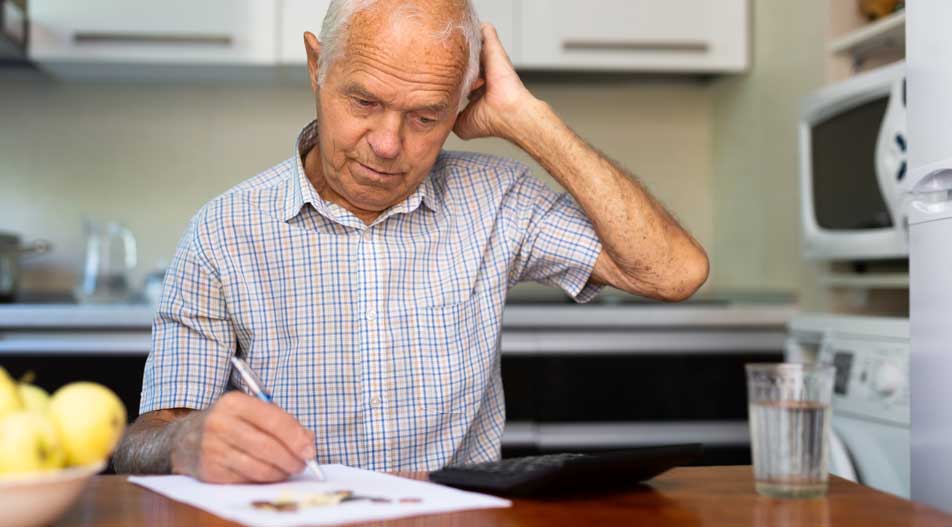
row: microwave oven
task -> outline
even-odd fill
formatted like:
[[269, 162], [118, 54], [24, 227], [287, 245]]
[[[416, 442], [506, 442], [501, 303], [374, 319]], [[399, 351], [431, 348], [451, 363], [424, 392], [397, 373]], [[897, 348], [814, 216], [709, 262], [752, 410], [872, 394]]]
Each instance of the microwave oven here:
[[906, 173], [906, 125], [905, 64], [901, 62], [857, 75], [845, 81], [825, 87], [805, 98], [799, 120], [799, 169], [802, 236], [804, 255], [807, 259], [853, 261], [904, 258], [908, 256], [908, 235], [903, 211], [900, 184]]

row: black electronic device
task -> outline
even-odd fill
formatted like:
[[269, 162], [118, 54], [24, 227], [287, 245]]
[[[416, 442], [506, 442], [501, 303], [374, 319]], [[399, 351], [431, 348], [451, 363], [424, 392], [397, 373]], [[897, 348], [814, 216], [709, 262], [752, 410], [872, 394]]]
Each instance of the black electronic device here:
[[502, 495], [525, 496], [547, 496], [579, 491], [600, 491], [630, 487], [652, 478], [674, 467], [688, 464], [701, 458], [703, 451], [702, 444], [682, 444], [676, 445], [645, 447], [589, 454], [567, 453], [513, 458], [479, 464], [450, 466], [430, 473], [430, 481], [463, 489]]

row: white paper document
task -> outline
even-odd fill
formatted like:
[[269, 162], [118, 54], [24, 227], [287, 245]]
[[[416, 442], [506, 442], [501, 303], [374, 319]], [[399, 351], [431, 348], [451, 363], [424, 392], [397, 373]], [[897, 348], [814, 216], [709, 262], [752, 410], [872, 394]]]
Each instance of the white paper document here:
[[185, 476], [157, 476], [129, 477], [127, 481], [140, 485], [172, 499], [194, 506], [226, 519], [256, 527], [285, 527], [307, 525], [331, 525], [344, 523], [391, 519], [420, 515], [474, 509], [508, 507], [512, 503], [501, 498], [459, 490], [435, 484], [339, 465], [324, 465], [327, 481], [321, 482], [304, 473], [287, 482], [256, 485], [228, 485], [206, 484]]

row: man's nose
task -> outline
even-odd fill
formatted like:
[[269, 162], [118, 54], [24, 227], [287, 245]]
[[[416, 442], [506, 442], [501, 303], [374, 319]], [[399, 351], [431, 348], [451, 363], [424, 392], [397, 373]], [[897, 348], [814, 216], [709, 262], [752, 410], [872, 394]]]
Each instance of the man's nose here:
[[368, 133], [368, 142], [372, 150], [377, 157], [384, 159], [394, 159], [400, 154], [401, 148], [401, 134], [402, 118], [398, 115], [386, 115], [378, 122], [376, 127]]

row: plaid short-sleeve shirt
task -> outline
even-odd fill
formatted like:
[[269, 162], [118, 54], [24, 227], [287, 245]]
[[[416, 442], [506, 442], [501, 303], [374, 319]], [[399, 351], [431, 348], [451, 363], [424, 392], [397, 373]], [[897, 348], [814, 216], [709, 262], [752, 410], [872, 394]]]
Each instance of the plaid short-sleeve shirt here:
[[430, 470], [454, 463], [471, 463], [498, 459], [505, 415], [498, 345], [506, 291], [517, 282], [528, 280], [559, 286], [579, 302], [590, 300], [599, 289], [588, 281], [601, 246], [590, 222], [572, 197], [549, 190], [517, 162], [480, 154], [443, 151], [419, 189], [368, 225], [338, 205], [322, 200], [305, 175], [301, 158], [317, 141], [313, 122], [302, 131], [292, 158], [242, 183], [206, 204], [190, 222], [167, 274], [163, 295], [153, 325], [153, 346], [145, 367], [140, 412], [179, 407], [198, 409], [209, 407], [231, 384], [242, 386], [241, 379], [230, 371], [229, 356], [244, 356], [273, 394], [275, 402], [315, 433], [319, 463], [339, 463], [375, 470]]

